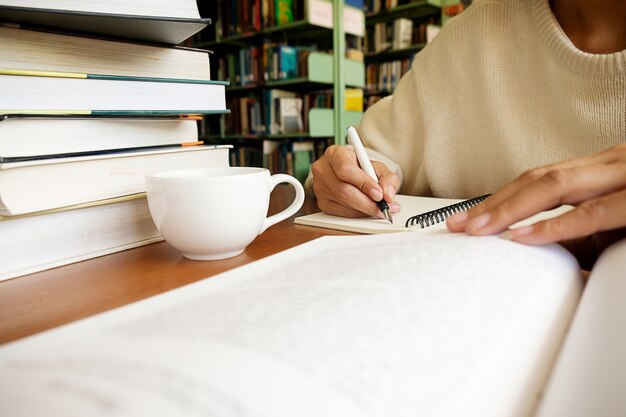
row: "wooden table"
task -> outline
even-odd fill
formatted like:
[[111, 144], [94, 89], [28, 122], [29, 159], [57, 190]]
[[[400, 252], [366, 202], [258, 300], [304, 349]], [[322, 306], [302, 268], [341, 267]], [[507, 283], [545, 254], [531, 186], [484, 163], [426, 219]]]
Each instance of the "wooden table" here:
[[[201, 262], [188, 260], [166, 242], [161, 242], [5, 281], [0, 283], [0, 344], [12, 341], [120, 306], [164, 292], [237, 267], [325, 235], [349, 234], [343, 232], [296, 225], [289, 219], [270, 228], [249, 245], [241, 255], [226, 260]], [[293, 199], [293, 190], [290, 186], [279, 185], [272, 194], [270, 213], [274, 213], [287, 206]], [[319, 211], [314, 199], [307, 199], [303, 207], [296, 216]]]

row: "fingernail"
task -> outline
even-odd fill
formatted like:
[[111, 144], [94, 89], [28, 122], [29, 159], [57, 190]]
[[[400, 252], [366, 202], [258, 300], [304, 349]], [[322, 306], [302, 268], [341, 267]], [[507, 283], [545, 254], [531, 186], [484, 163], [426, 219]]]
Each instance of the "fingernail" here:
[[499, 237], [503, 239], [509, 240], [513, 240], [518, 237], [524, 236], [530, 234], [533, 230], [533, 226], [531, 225], [532, 226], [527, 226], [514, 229], [509, 229], [500, 234]]
[[391, 213], [397, 213], [401, 211], [401, 205], [396, 202], [394, 202], [389, 205], [389, 209]]
[[383, 195], [382, 192], [375, 188], [372, 188], [369, 193], [370, 198], [371, 198], [375, 201], [380, 201], [383, 199]]
[[466, 230], [469, 229], [472, 231], [477, 231], [482, 228], [489, 222], [490, 218], [490, 214], [487, 212], [469, 220], [466, 226]]
[[396, 194], [396, 190], [395, 189], [393, 186], [388, 186], [386, 189], [387, 194], [392, 198], [394, 198]]
[[465, 211], [461, 211], [449, 217], [448, 218], [447, 220], [449, 224], [458, 224], [462, 223], [466, 221], [468, 217], [468, 213]]

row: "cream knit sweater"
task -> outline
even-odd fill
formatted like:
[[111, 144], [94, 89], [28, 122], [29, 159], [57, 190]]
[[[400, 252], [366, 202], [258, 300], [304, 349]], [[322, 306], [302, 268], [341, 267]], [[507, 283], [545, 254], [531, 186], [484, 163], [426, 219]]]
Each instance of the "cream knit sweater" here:
[[381, 153], [372, 157], [386, 162], [391, 168], [400, 169], [404, 181], [400, 193], [456, 198], [465, 198], [494, 191], [529, 168], [601, 151], [615, 144], [626, 142], [626, 51], [603, 55], [584, 53], [577, 49], [566, 36], [553, 16], [547, 0], [478, 0], [464, 13], [450, 21], [430, 44], [416, 56], [409, 73], [402, 78], [393, 95], [382, 100], [367, 111], [358, 129], [366, 146]]

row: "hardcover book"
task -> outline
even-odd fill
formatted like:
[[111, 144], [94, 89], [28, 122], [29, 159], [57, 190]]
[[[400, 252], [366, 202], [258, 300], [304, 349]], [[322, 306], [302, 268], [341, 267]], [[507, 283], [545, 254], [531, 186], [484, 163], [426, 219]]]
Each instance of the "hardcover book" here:
[[69, 114], [124, 114], [124, 112], [142, 114], [149, 111], [164, 114], [227, 112], [225, 104], [225, 87], [228, 82], [138, 77], [128, 77], [109, 75], [49, 72], [0, 69], [0, 90], [4, 92], [0, 105], [0, 114], [44, 114], [48, 113]]
[[0, 214], [5, 216], [25, 214], [138, 193], [145, 191], [144, 179], [147, 174], [164, 170], [228, 166], [228, 153], [231, 145], [202, 146], [184, 147], [147, 151], [121, 152], [81, 157], [58, 158], [0, 164]]
[[134, 42], [118, 41], [71, 35], [3, 26], [0, 25], [0, 68], [10, 68], [16, 70], [52, 71], [60, 72], [167, 78], [202, 80], [210, 80], [210, 51], [168, 46], [158, 46]]
[[[41, 28], [71, 31], [76, 33], [102, 35], [106, 37], [135, 40], [173, 45], [177, 45], [201, 30], [210, 23], [210, 19], [200, 19], [195, 1], [179, 2], [159, 2], [164, 8], [160, 15], [154, 12], [158, 9], [149, 2], [119, 1], [110, 2], [88, 1], [71, 1], [61, 2], [46, 0], [5, 0], [0, 7], [0, 21]], [[175, 5], [182, 4], [195, 5], [195, 10], [189, 8], [183, 12], [169, 11], [168, 4]], [[142, 8], [132, 7], [140, 4]], [[115, 7], [107, 8], [110, 4]]]

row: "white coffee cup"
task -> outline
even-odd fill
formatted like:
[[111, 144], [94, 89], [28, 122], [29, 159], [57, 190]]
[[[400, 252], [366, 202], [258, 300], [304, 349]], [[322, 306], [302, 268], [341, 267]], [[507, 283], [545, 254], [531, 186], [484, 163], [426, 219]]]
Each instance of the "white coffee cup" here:
[[[295, 214], [302, 206], [305, 195], [303, 187], [298, 180], [291, 176], [283, 174], [270, 175], [268, 169], [248, 167], [226, 167], [222, 168], [188, 169], [159, 172], [146, 176], [146, 186], [149, 208], [154, 223], [166, 241], [183, 253], [186, 258], [197, 260], [214, 260], [233, 257], [241, 253], [255, 238], [269, 227]], [[296, 195], [290, 207], [267, 218], [271, 190], [279, 183], [290, 183], [295, 189]]]

